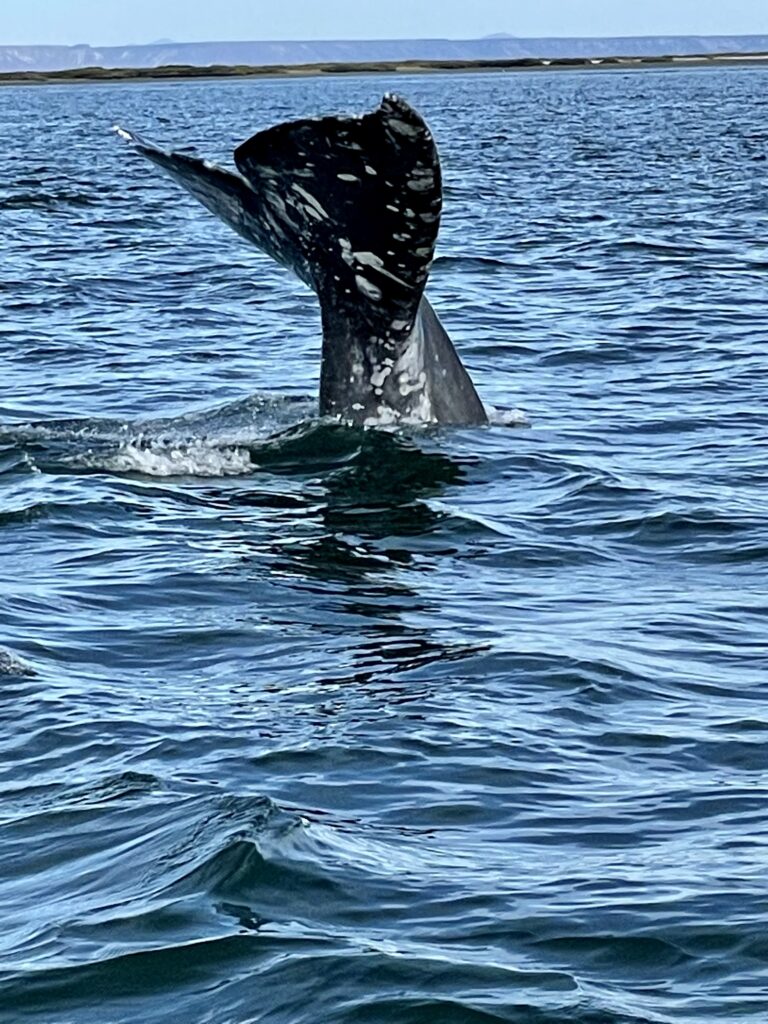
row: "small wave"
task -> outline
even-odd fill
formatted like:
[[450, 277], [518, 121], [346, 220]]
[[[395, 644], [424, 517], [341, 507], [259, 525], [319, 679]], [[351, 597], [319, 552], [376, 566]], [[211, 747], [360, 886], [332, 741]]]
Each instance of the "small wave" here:
[[[599, 365], [609, 363], [618, 363], [624, 365], [638, 362], [648, 354], [648, 346], [644, 345], [643, 351], [631, 351], [625, 342], [614, 342], [607, 340], [599, 340], [588, 344], [572, 345], [565, 348], [557, 348], [550, 352], [539, 357], [541, 365], [555, 367], [575, 365]], [[637, 325], [639, 326], [626, 328], [627, 333], [654, 333], [659, 329], [652, 325]], [[670, 346], [666, 345], [666, 351], [670, 351]]]
[[0, 198], [0, 209], [5, 210], [19, 209], [24, 210], [38, 208], [49, 210], [54, 210], [61, 206], [68, 206], [83, 207], [95, 205], [94, 200], [89, 196], [79, 193], [59, 192], [61, 193], [26, 192]]
[[12, 446], [6, 447], [0, 443], [0, 475], [4, 477], [7, 481], [9, 477], [17, 475], [25, 475], [36, 472], [34, 464], [28, 453], [24, 452], [20, 452]]
[[177, 896], [184, 893], [206, 891], [221, 898], [231, 896], [241, 898], [248, 892], [263, 891], [272, 884], [292, 875], [290, 863], [295, 858], [302, 861], [312, 857], [312, 850], [303, 854], [301, 848], [306, 821], [300, 814], [284, 809], [265, 796], [229, 796], [199, 801], [188, 806], [187, 831], [177, 831], [177, 845], [165, 850], [158, 865], [163, 892]]
[[34, 522], [38, 520], [50, 518], [58, 514], [65, 515], [71, 512], [73, 506], [67, 502], [43, 501], [35, 501], [21, 506], [0, 511], [0, 529]]
[[644, 252], [657, 254], [663, 257], [685, 257], [694, 256], [705, 250], [705, 247], [693, 240], [686, 242], [678, 242], [663, 238], [638, 235], [632, 235], [606, 243], [608, 247], [627, 252]]
[[75, 441], [81, 440], [118, 441], [124, 439], [132, 431], [132, 422], [123, 420], [74, 418], [69, 419], [35, 422], [25, 422], [4, 426], [0, 431], [0, 443], [7, 445], [37, 444], [46, 442]]
[[607, 525], [607, 529], [631, 535], [634, 540], [653, 545], [680, 544], [689, 540], [699, 546], [721, 537], [726, 538], [742, 533], [751, 524], [725, 515], [713, 509], [701, 508], [684, 510], [663, 509], [638, 516], [627, 516]]
[[316, 411], [316, 402], [305, 397], [275, 395], [271, 393], [256, 393], [244, 398], [168, 417], [128, 419], [85, 417], [20, 422], [0, 428], [0, 444], [19, 444], [52, 441], [75, 441], [84, 440], [110, 442], [175, 441], [181, 444], [199, 439], [224, 445], [257, 441], [295, 424]]
[[439, 268], [444, 267], [449, 267], [455, 269], [469, 269], [473, 268], [492, 269], [506, 268], [512, 266], [509, 262], [491, 257], [483, 256], [463, 256], [443, 255], [435, 258], [433, 262], [433, 267]]

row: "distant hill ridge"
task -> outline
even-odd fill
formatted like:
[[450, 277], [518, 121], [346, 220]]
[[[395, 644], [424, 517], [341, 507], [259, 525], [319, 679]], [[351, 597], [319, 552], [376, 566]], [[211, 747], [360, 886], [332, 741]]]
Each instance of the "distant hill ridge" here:
[[0, 46], [0, 71], [54, 71], [81, 67], [148, 68], [177, 64], [198, 66], [217, 65], [252, 65], [423, 60], [490, 60], [524, 58], [639, 56], [768, 52], [768, 35], [730, 36], [665, 36], [594, 38], [521, 38], [499, 35], [478, 39], [279, 41], [180, 43], [163, 41], [145, 45], [110, 47], [95, 47], [85, 44], [73, 46]]

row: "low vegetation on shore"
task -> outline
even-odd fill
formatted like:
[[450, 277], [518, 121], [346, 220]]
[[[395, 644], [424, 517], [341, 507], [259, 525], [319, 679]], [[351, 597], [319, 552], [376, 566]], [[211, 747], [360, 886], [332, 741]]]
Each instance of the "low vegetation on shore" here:
[[726, 53], [713, 55], [692, 55], [586, 58], [524, 58], [481, 61], [461, 60], [446, 60], [432, 61], [420, 60], [349, 63], [318, 63], [299, 65], [216, 65], [200, 66], [180, 64], [146, 68], [123, 68], [81, 67], [51, 72], [31, 71], [0, 72], [0, 83], [39, 84], [62, 82], [133, 81], [202, 78], [219, 78], [332, 75], [338, 74], [448, 72], [583, 69], [620, 67], [677, 66], [720, 66], [768, 63], [768, 53]]

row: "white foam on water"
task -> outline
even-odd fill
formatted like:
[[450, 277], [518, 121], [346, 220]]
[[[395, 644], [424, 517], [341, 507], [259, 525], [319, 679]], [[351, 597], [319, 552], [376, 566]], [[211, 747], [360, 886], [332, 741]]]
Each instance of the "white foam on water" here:
[[37, 674], [33, 667], [4, 648], [0, 648], [0, 675], [33, 676]]
[[160, 477], [183, 476], [218, 477], [249, 475], [258, 468], [248, 449], [235, 447], [218, 447], [200, 442], [191, 442], [183, 445], [145, 444], [128, 443], [115, 452], [107, 453], [90, 453], [78, 460], [89, 468], [118, 473], [136, 473]]
[[485, 410], [490, 424], [495, 426], [518, 427], [526, 427], [530, 426], [530, 420], [524, 411], [520, 409], [498, 409], [489, 405], [485, 405]]

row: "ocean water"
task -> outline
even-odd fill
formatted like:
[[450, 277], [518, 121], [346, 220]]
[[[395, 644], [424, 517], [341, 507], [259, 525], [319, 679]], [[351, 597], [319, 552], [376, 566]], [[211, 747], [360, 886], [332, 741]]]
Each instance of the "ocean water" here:
[[[768, 385], [768, 79], [762, 70], [350, 78], [3, 88], [0, 94], [0, 694], [0, 1020], [5, 1024], [491, 1024], [705, 1024], [768, 1020]], [[370, 108], [393, 86], [428, 116], [442, 152], [446, 189], [442, 236], [428, 290], [486, 402], [497, 410], [486, 429], [351, 430], [316, 418], [320, 325], [314, 296], [217, 222], [109, 132], [114, 122], [221, 160], [253, 131], [290, 117]]]

